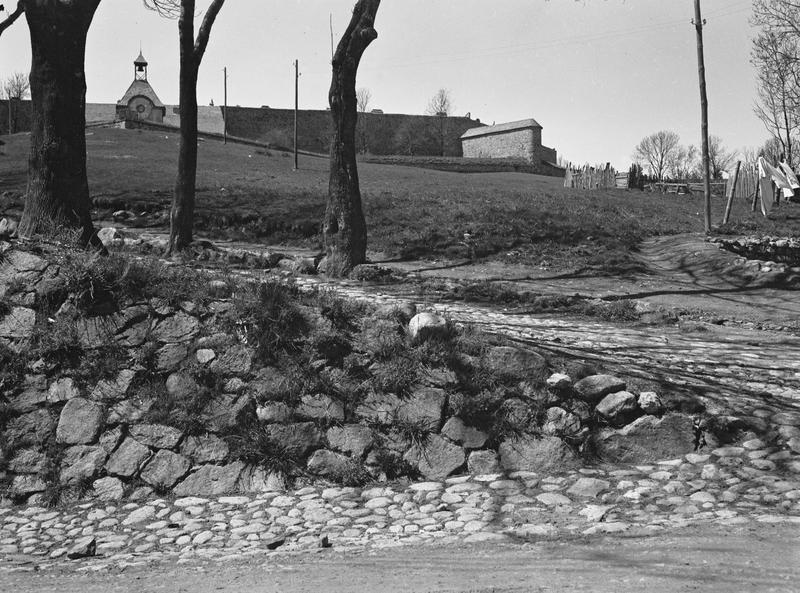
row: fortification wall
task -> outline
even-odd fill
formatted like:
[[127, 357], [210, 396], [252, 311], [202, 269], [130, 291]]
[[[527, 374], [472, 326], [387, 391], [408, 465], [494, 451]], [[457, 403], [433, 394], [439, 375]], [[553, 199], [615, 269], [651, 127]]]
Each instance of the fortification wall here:
[[[463, 117], [447, 117], [362, 113], [359, 117], [357, 140], [359, 149], [376, 155], [407, 154], [422, 156], [440, 156], [444, 145], [444, 156], [461, 156], [460, 136], [468, 129], [481, 126], [479, 121]], [[228, 132], [235, 136], [287, 147], [293, 145], [294, 111], [290, 109], [228, 107]], [[303, 150], [323, 152], [329, 151], [332, 125], [330, 112], [326, 110], [303, 110], [298, 113], [298, 145]]]

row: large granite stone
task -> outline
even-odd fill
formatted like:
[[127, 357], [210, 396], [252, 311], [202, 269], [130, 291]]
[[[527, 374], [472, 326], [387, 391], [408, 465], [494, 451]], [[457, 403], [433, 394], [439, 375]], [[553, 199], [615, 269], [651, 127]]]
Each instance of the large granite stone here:
[[498, 449], [502, 468], [508, 471], [530, 471], [540, 473], [556, 472], [574, 468], [579, 465], [578, 457], [566, 443], [557, 437], [547, 436], [539, 439], [529, 435], [528, 437], [510, 439], [501, 443]]
[[65, 450], [60, 469], [60, 479], [61, 483], [75, 483], [90, 479], [97, 475], [102, 468], [108, 456], [102, 447], [96, 446], [76, 445]]
[[438, 430], [441, 425], [443, 412], [447, 398], [446, 392], [442, 389], [430, 387], [415, 390], [409, 398], [401, 402], [397, 410], [396, 416], [397, 420], [430, 430]]
[[352, 459], [346, 456], [329, 450], [319, 449], [312, 454], [307, 463], [307, 470], [313, 474], [325, 477], [336, 478], [344, 475], [352, 465]]
[[357, 424], [349, 424], [351, 425], [337, 426], [329, 428], [326, 435], [330, 447], [339, 451], [349, 453], [354, 457], [361, 458], [368, 449], [372, 446], [374, 439], [373, 431], [369, 427]]
[[174, 488], [173, 492], [177, 497], [196, 496], [213, 497], [236, 491], [239, 478], [243, 471], [245, 466], [242, 462], [238, 461], [224, 466], [207, 465], [202, 466], [188, 476]]
[[302, 419], [311, 420], [317, 420], [329, 422], [332, 421], [342, 422], [345, 418], [345, 411], [342, 403], [324, 394], [317, 394], [313, 395], [306, 395], [302, 397], [301, 401], [296, 410], [296, 414]]
[[214, 463], [218, 463], [223, 461], [228, 457], [229, 451], [229, 447], [225, 441], [211, 434], [206, 434], [197, 436], [188, 436], [183, 442], [180, 450], [181, 454], [189, 458], [197, 464]]
[[466, 458], [465, 452], [463, 448], [450, 442], [439, 435], [431, 434], [422, 445], [416, 444], [407, 452], [404, 458], [408, 463], [415, 465], [423, 476], [430, 480], [442, 480], [464, 465]]
[[630, 421], [639, 410], [636, 396], [628, 391], [620, 391], [605, 396], [596, 407], [596, 412], [608, 422], [611, 426], [623, 426]]
[[150, 449], [132, 438], [128, 437], [122, 443], [110, 457], [106, 464], [106, 470], [109, 474], [126, 478], [134, 476], [139, 471], [151, 454]]
[[57, 442], [65, 444], [89, 444], [95, 442], [102, 427], [104, 414], [104, 409], [101, 404], [81, 398], [74, 398], [67, 402], [62, 410], [56, 432]]
[[163, 449], [174, 449], [180, 441], [183, 435], [182, 431], [173, 427], [157, 424], [138, 424], [130, 427], [129, 432], [132, 437], [143, 444], [154, 448]]
[[279, 424], [275, 424], [267, 425], [263, 427], [264, 432], [270, 442], [274, 443], [284, 448], [296, 456], [303, 457], [321, 445], [322, 437], [320, 430], [314, 422], [306, 422], [305, 423]]
[[621, 379], [613, 375], [592, 375], [584, 378], [574, 384], [573, 389], [576, 396], [581, 399], [590, 403], [597, 403], [604, 397], [609, 394], [625, 390], [627, 384]]
[[171, 488], [182, 478], [187, 474], [191, 466], [191, 462], [185, 457], [167, 450], [161, 449], [150, 460], [141, 472], [141, 477], [143, 481], [154, 487], [157, 491]]
[[528, 350], [506, 346], [497, 346], [490, 348], [486, 356], [486, 361], [492, 369], [499, 373], [514, 376], [523, 379], [540, 379], [547, 370], [547, 361], [541, 354]]
[[178, 343], [191, 341], [199, 332], [199, 323], [197, 319], [182, 312], [179, 312], [158, 322], [153, 326], [152, 334], [153, 338], [164, 343]]
[[488, 434], [476, 428], [468, 426], [459, 417], [451, 417], [445, 424], [440, 433], [458, 444], [468, 449], [476, 449], [484, 446], [488, 438]]
[[621, 429], [605, 429], [598, 432], [592, 439], [595, 451], [599, 458], [609, 463], [647, 463], [667, 459], [673, 459], [692, 452], [694, 448], [694, 430], [692, 417], [684, 414], [668, 414], [661, 418], [650, 416], [644, 416]]

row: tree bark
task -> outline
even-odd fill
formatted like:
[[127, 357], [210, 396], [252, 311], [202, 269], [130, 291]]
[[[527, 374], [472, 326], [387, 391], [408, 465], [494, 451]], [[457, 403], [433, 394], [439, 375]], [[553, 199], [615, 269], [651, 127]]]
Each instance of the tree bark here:
[[335, 52], [332, 65], [332, 81], [329, 93], [329, 101], [333, 123], [333, 135], [331, 144], [329, 192], [323, 229], [324, 241], [328, 258], [328, 274], [347, 274], [354, 266], [366, 262], [367, 231], [362, 206], [356, 158], [356, 128], [358, 119], [356, 89], [356, 74], [362, 55], [371, 42], [377, 38], [374, 22], [381, 0], [358, 0], [355, 6], [352, 19]]
[[30, 85], [32, 107], [31, 120], [31, 142], [26, 199], [19, 231], [20, 236], [28, 238], [36, 234], [52, 237], [61, 236], [66, 228], [77, 229], [81, 244], [102, 247], [93, 226], [86, 168], [85, 108], [86, 86], [84, 64], [87, 33], [100, 0], [85, 0], [68, 3], [54, 0], [29, 0], [24, 7], [30, 33], [32, 53]]
[[198, 154], [198, 110], [196, 90], [200, 64], [206, 49], [212, 26], [225, 0], [214, 0], [207, 10], [196, 39], [194, 35], [195, 0], [181, 0], [180, 16], [178, 21], [179, 31], [180, 61], [179, 95], [180, 107], [180, 137], [178, 165], [173, 201], [170, 216], [170, 231], [168, 254], [186, 249], [193, 242], [193, 223], [196, 195], [196, 178]]
[[179, 22], [180, 56], [179, 92], [180, 112], [180, 136], [178, 166], [170, 218], [170, 235], [168, 252], [181, 251], [191, 244], [193, 237], [193, 221], [196, 189], [197, 147], [198, 128], [197, 119], [198, 112], [196, 90], [199, 66], [195, 59], [194, 48], [194, 0], [183, 1]]

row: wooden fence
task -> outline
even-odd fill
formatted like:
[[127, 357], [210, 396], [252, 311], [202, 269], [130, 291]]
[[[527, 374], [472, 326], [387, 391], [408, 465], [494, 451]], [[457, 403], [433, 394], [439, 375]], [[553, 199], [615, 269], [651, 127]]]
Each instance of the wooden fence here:
[[[734, 199], [743, 199], [748, 200], [754, 197], [756, 192], [756, 188], [758, 184], [758, 166], [756, 162], [741, 163], [736, 183], [735, 192], [733, 195]], [[728, 180], [728, 186], [734, 183], [734, 174]], [[730, 194], [729, 188], [726, 188], [726, 195]]]
[[595, 167], [588, 164], [581, 168], [575, 167], [568, 164], [566, 168], [564, 186], [566, 188], [581, 189], [599, 189], [628, 188], [628, 177], [627, 173], [617, 173], [613, 167], [608, 164]]

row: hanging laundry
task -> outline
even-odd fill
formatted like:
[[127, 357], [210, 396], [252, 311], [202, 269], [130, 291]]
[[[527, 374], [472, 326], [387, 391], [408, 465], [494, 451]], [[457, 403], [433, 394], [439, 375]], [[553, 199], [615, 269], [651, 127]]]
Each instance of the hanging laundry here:
[[771, 166], [763, 157], [759, 157], [758, 162], [759, 180], [762, 212], [766, 217], [772, 209], [774, 205], [773, 183], [780, 189], [786, 198], [794, 196], [794, 190], [785, 174], [781, 170]]
[[788, 163], [784, 162], [780, 162], [780, 168], [785, 175], [789, 183], [793, 190], [800, 189], [800, 181], [798, 181], [798, 178]]

